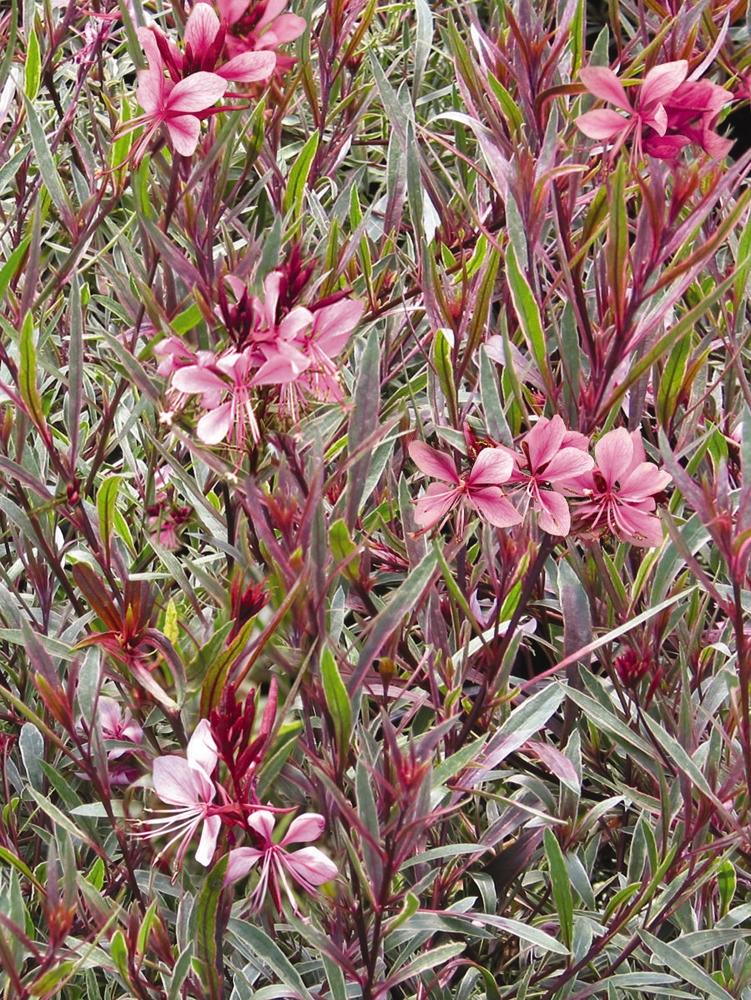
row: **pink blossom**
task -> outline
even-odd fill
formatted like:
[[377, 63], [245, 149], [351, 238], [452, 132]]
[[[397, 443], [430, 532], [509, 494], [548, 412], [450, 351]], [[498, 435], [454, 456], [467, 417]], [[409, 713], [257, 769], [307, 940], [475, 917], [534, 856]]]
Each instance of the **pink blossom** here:
[[274, 52], [243, 52], [222, 63], [225, 39], [225, 30], [209, 3], [199, 2], [194, 7], [189, 16], [184, 29], [184, 48], [183, 52], [156, 27], [138, 29], [138, 34], [151, 66], [156, 64], [157, 60], [164, 65], [173, 81], [177, 82], [201, 71], [212, 72], [228, 81], [251, 83], [269, 80], [277, 64]]
[[259, 848], [240, 848], [230, 851], [225, 880], [228, 885], [248, 875], [255, 865], [259, 865], [259, 881], [250, 898], [253, 909], [260, 908], [267, 891], [271, 894], [278, 911], [282, 912], [282, 888], [293, 908], [297, 912], [297, 905], [289, 883], [288, 876], [298, 883], [305, 891], [312, 894], [317, 887], [333, 879], [338, 873], [336, 865], [316, 847], [306, 847], [293, 852], [286, 849], [293, 843], [305, 843], [318, 839], [324, 831], [325, 822], [321, 814], [305, 813], [293, 820], [280, 843], [274, 843], [273, 836], [276, 818], [269, 810], [259, 810], [248, 818], [248, 826], [260, 840]]
[[243, 449], [249, 434], [253, 441], [258, 441], [260, 436], [252, 402], [253, 370], [251, 352], [246, 350], [242, 352], [231, 352], [217, 359], [212, 366], [189, 366], [181, 368], [173, 374], [171, 385], [182, 393], [202, 395], [202, 407], [207, 411], [199, 420], [196, 429], [199, 438], [206, 444], [215, 445], [230, 437], [239, 449]]
[[[304, 19], [291, 13], [286, 13], [287, 0], [217, 0], [217, 5], [223, 20], [228, 28], [227, 47], [231, 54], [251, 50], [273, 50], [298, 38], [305, 31], [306, 23]], [[282, 56], [279, 62], [282, 69], [293, 61]]]
[[588, 442], [586, 436], [568, 430], [560, 416], [556, 415], [551, 419], [541, 418], [522, 440], [521, 445], [523, 459], [511, 477], [513, 483], [525, 487], [525, 508], [530, 506], [537, 512], [539, 527], [550, 534], [564, 536], [569, 533], [571, 521], [569, 507], [563, 491], [569, 492], [575, 485], [576, 478], [592, 469], [594, 462], [586, 450]]
[[409, 445], [410, 456], [423, 473], [441, 481], [430, 485], [423, 496], [417, 500], [415, 515], [416, 522], [421, 528], [429, 529], [441, 521], [452, 508], [465, 500], [484, 518], [496, 527], [508, 527], [520, 523], [522, 518], [500, 489], [500, 485], [508, 481], [513, 469], [513, 458], [509, 452], [500, 448], [486, 448], [480, 452], [467, 478], [460, 477], [452, 459], [422, 442], [416, 441]]
[[[123, 711], [115, 699], [105, 696], [100, 696], [97, 703], [98, 720], [102, 736], [107, 739], [139, 745], [143, 742], [143, 731], [140, 725], [134, 721], [129, 710]], [[108, 759], [116, 760], [129, 752], [128, 748], [115, 748], [108, 751]]]
[[648, 547], [660, 545], [662, 541], [662, 530], [659, 518], [653, 514], [656, 507], [655, 495], [661, 492], [671, 480], [670, 475], [647, 461], [639, 432], [629, 433], [624, 427], [607, 432], [595, 445], [596, 467], [590, 475], [582, 477], [578, 485], [588, 493], [588, 498], [578, 511], [593, 529], [606, 528], [620, 538], [633, 544]]
[[[146, 113], [129, 123], [124, 131], [130, 131], [142, 125], [146, 126], [144, 134], [140, 137], [133, 155], [136, 162], [142, 155], [151, 139], [161, 126], [165, 126], [175, 151], [181, 155], [190, 156], [195, 152], [200, 132], [200, 120], [224, 93], [227, 85], [225, 80], [213, 73], [199, 72], [175, 83], [164, 76], [162, 63], [150, 60], [149, 68], [138, 72], [137, 100]], [[147, 29], [140, 30], [149, 34]]]
[[161, 811], [161, 816], [141, 821], [151, 829], [140, 835], [147, 839], [167, 835], [170, 839], [161, 852], [160, 856], [175, 842], [180, 841], [175, 863], [181, 864], [191, 839], [202, 824], [202, 832], [198, 848], [195, 855], [196, 861], [205, 866], [210, 864], [214, 854], [221, 825], [220, 815], [211, 812], [216, 791], [212, 776], [217, 763], [217, 749], [209, 722], [203, 718], [199, 723], [189, 741], [185, 758], [175, 755], [158, 756], [153, 765], [153, 784], [158, 797], [173, 808]]
[[635, 100], [631, 100], [616, 74], [607, 67], [586, 67], [580, 71], [580, 78], [590, 93], [626, 112], [625, 116], [611, 109], [598, 109], [584, 113], [576, 119], [577, 126], [588, 138], [615, 142], [614, 154], [631, 134], [635, 134], [637, 156], [643, 151], [657, 158], [674, 159], [686, 145], [694, 143], [716, 158], [725, 155], [732, 144], [712, 131], [711, 125], [722, 107], [732, 98], [724, 89], [708, 81], [686, 81], [689, 67], [687, 60], [677, 60], [653, 68], [646, 75]]

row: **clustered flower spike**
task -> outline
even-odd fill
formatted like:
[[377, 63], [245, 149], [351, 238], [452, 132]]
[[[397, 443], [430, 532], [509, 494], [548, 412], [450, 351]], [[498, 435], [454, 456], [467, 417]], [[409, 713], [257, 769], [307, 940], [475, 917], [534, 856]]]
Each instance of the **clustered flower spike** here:
[[160, 371], [170, 375], [170, 387], [182, 396], [200, 396], [199, 405], [204, 412], [197, 422], [196, 432], [203, 444], [214, 445], [229, 440], [241, 451], [249, 440], [259, 442], [261, 434], [255, 414], [254, 399], [259, 386], [279, 387], [278, 404], [294, 418], [308, 396], [323, 401], [342, 400], [336, 359], [344, 348], [364, 312], [364, 303], [355, 299], [340, 296], [336, 301], [325, 300], [306, 306], [297, 305], [282, 313], [279, 302], [283, 273], [278, 270], [265, 277], [263, 298], [250, 296], [245, 285], [232, 275], [225, 280], [237, 303], [233, 308], [224, 300], [217, 317], [229, 325], [237, 324], [240, 329], [229, 329], [236, 347], [215, 355], [208, 352], [193, 353], [173, 337], [162, 345]]
[[577, 127], [589, 138], [613, 143], [612, 157], [633, 134], [636, 155], [647, 154], [659, 159], [674, 160], [687, 145], [694, 144], [716, 159], [724, 157], [733, 144], [712, 129], [719, 113], [733, 97], [725, 89], [708, 81], [687, 80], [689, 66], [687, 60], [677, 60], [652, 68], [646, 75], [634, 99], [630, 97], [617, 75], [607, 67], [588, 66], [581, 70], [579, 78], [592, 95], [618, 108], [620, 112], [606, 108], [589, 111], [576, 118]]
[[551, 419], [541, 418], [520, 441], [520, 452], [503, 447], [482, 448], [468, 476], [461, 477], [452, 458], [421, 442], [412, 442], [407, 450], [420, 471], [440, 482], [431, 484], [416, 503], [415, 521], [425, 531], [440, 523], [450, 511], [465, 501], [488, 523], [506, 529], [522, 522], [532, 510], [540, 530], [562, 538], [572, 532], [572, 502], [578, 530], [589, 533], [608, 531], [620, 539], [640, 546], [656, 546], [662, 543], [662, 529], [656, 511], [656, 496], [664, 490], [672, 477], [647, 460], [639, 433], [618, 429], [608, 432], [594, 445], [595, 459], [588, 454], [589, 440], [585, 435], [567, 429], [558, 415]]

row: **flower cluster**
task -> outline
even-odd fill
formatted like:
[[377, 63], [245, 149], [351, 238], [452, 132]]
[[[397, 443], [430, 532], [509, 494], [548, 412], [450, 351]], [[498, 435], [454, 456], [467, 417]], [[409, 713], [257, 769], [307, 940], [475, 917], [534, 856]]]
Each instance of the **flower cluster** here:
[[694, 144], [714, 158], [725, 157], [733, 143], [719, 135], [713, 127], [722, 108], [732, 100], [732, 94], [710, 81], [688, 80], [689, 64], [684, 59], [653, 67], [646, 75], [634, 99], [630, 97], [617, 75], [607, 67], [588, 66], [581, 70], [580, 79], [591, 95], [618, 107], [624, 114], [606, 108], [588, 111], [577, 118], [576, 124], [588, 138], [615, 143], [611, 156], [632, 136], [637, 157], [643, 152], [658, 159], [674, 160], [686, 146]]
[[184, 156], [192, 156], [198, 143], [201, 121], [223, 109], [214, 106], [226, 93], [228, 84], [256, 84], [268, 81], [279, 67], [291, 65], [290, 59], [276, 55], [276, 47], [298, 38], [306, 26], [304, 20], [294, 15], [283, 13], [286, 2], [251, 4], [225, 0], [219, 4], [222, 20], [207, 2], [196, 3], [185, 24], [181, 48], [159, 28], [152, 26], [139, 28], [137, 33], [149, 66], [138, 73], [137, 100], [145, 113], [127, 125], [123, 131], [130, 131], [141, 126], [146, 126], [131, 155], [135, 164], [140, 160], [153, 136], [164, 126], [175, 151]]
[[242, 451], [249, 438], [256, 443], [261, 437], [255, 414], [254, 393], [261, 386], [276, 386], [279, 390], [278, 404], [294, 418], [308, 396], [321, 401], [342, 400], [336, 359], [345, 346], [364, 311], [364, 304], [358, 300], [341, 296], [287, 309], [279, 297], [285, 273], [276, 270], [265, 278], [263, 298], [251, 295], [243, 282], [231, 275], [225, 280], [235, 303], [228, 303], [225, 292], [217, 311], [232, 340], [232, 347], [222, 352], [193, 352], [181, 341], [171, 337], [161, 345], [159, 371], [170, 376], [170, 388], [185, 396], [198, 395], [200, 408], [204, 411], [197, 424], [197, 435], [205, 444], [214, 445], [229, 439]]
[[[323, 816], [305, 812], [292, 821], [283, 837], [277, 842], [273, 837], [277, 811], [271, 805], [262, 806], [256, 795], [255, 782], [257, 767], [268, 745], [276, 711], [276, 688], [272, 685], [256, 739], [249, 739], [255, 718], [255, 692], [251, 692], [243, 705], [237, 702], [235, 688], [230, 684], [223, 692], [221, 704], [208, 719], [201, 719], [188, 742], [185, 756], [170, 754], [157, 757], [152, 764], [153, 791], [168, 808], [154, 811], [147, 819], [136, 821], [140, 827], [137, 836], [147, 840], [167, 836], [167, 840], [156, 859], [160, 858], [176, 843], [175, 864], [182, 865], [193, 837], [201, 830], [194, 860], [206, 867], [213, 862], [223, 828], [235, 839], [239, 831], [250, 836], [257, 846], [235, 848], [229, 852], [225, 883], [229, 885], [243, 879], [258, 865], [259, 879], [250, 899], [252, 909], [260, 908], [268, 892], [277, 908], [282, 913], [282, 890], [295, 911], [297, 906], [288, 878], [292, 879], [309, 893], [337, 876], [337, 868], [318, 848], [308, 847], [290, 853], [289, 844], [318, 840], [326, 829]], [[120, 712], [115, 703], [109, 711], [113, 717]], [[118, 716], [119, 733], [125, 721]], [[226, 780], [220, 780], [220, 770], [226, 772]], [[134, 740], [139, 736], [134, 730], [129, 738]]]
[[566, 536], [572, 531], [571, 501], [575, 503], [576, 527], [582, 534], [608, 531], [622, 540], [641, 546], [657, 546], [663, 541], [659, 518], [655, 516], [656, 496], [664, 490], [672, 477], [647, 461], [640, 435], [621, 428], [606, 433], [594, 445], [594, 459], [588, 454], [589, 440], [585, 435], [568, 430], [560, 417], [541, 418], [521, 440], [517, 451], [501, 445], [481, 449], [468, 475], [460, 475], [452, 458], [420, 442], [411, 442], [408, 452], [421, 472], [437, 480], [416, 503], [415, 521], [426, 530], [438, 525], [452, 508], [467, 504], [493, 526], [508, 528], [520, 523], [533, 511], [540, 529], [554, 536]]

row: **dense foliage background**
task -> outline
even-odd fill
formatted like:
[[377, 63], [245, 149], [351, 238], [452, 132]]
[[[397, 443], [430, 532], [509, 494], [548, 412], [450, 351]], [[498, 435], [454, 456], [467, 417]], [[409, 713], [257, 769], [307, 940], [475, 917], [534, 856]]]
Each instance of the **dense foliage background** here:
[[415, 2], [238, 0], [4, 0], [0, 15], [0, 972], [5, 998], [280, 998], [485, 1000], [751, 996], [751, 588], [751, 393], [749, 358], [751, 11], [726, 0]]

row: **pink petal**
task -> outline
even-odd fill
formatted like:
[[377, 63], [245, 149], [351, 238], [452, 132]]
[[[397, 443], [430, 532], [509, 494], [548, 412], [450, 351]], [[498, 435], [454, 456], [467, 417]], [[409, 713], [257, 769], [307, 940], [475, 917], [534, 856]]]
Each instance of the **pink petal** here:
[[559, 449], [566, 430], [563, 420], [559, 415], [555, 415], [552, 419], [540, 418], [531, 431], [525, 435], [524, 442], [529, 454], [529, 463], [531, 471], [536, 471], [540, 469], [553, 458]]
[[503, 494], [499, 487], [493, 486], [487, 486], [473, 489], [469, 492], [469, 500], [471, 504], [480, 514], [486, 520], [495, 527], [506, 528], [521, 523], [523, 518], [513, 505]]
[[288, 13], [278, 16], [274, 21], [272, 27], [267, 34], [273, 33], [276, 45], [285, 44], [294, 40], [304, 33], [308, 23], [303, 18], [293, 14]]
[[597, 467], [604, 478], [607, 485], [611, 488], [618, 479], [619, 480], [627, 474], [631, 466], [633, 451], [633, 443], [629, 432], [624, 428], [617, 428], [605, 434], [596, 444], [594, 449]]
[[216, 766], [218, 757], [216, 744], [212, 732], [210, 722], [206, 719], [201, 719], [195, 729], [189, 741], [187, 748], [187, 759], [189, 764], [201, 767], [208, 776], [212, 774]]
[[105, 738], [117, 738], [117, 734], [119, 733], [122, 716], [120, 705], [112, 698], [105, 696], [100, 696], [97, 702], [97, 715], [101, 732]]
[[425, 474], [443, 481], [458, 484], [459, 478], [453, 459], [420, 441], [413, 441], [407, 446], [410, 456], [420, 470]]
[[288, 0], [267, 0], [261, 17], [257, 23], [256, 30], [261, 30], [275, 20], [286, 8]]
[[144, 27], [138, 27], [136, 33], [147, 59], [150, 72], [157, 73], [161, 76], [163, 71], [163, 62], [154, 33], [159, 29], [155, 29]]
[[226, 438], [230, 430], [232, 419], [232, 403], [228, 402], [203, 415], [197, 423], [196, 430], [201, 441], [209, 445], [218, 444]]
[[301, 333], [312, 325], [314, 321], [314, 316], [306, 307], [295, 307], [287, 314], [281, 322], [278, 329], [278, 334], [281, 339], [287, 341], [296, 339]]
[[689, 67], [687, 60], [679, 60], [654, 67], [648, 72], [640, 89], [639, 102], [639, 111], [646, 112], [655, 105], [664, 103], [683, 82], [687, 76]]
[[287, 845], [293, 843], [306, 842], [318, 839], [325, 829], [325, 821], [323, 815], [312, 813], [305, 813], [294, 819], [280, 844]]
[[258, 860], [265, 853], [253, 848], [249, 848], [240, 848], [230, 851], [228, 857], [228, 862], [225, 875], [225, 886], [244, 878], [251, 870]]
[[247, 821], [249, 828], [261, 835], [266, 841], [271, 842], [276, 821], [275, 815], [271, 812], [267, 810], [257, 810], [250, 815]]
[[270, 78], [276, 67], [277, 58], [273, 51], [267, 52], [245, 52], [234, 57], [214, 72], [224, 79], [239, 82], [253, 82], [264, 81]]
[[615, 73], [610, 68], [589, 66], [584, 68], [580, 72], [579, 77], [589, 92], [599, 99], [612, 103], [621, 108], [630, 112], [632, 110], [630, 101], [622, 84]]
[[202, 71], [190, 75], [176, 84], [169, 96], [167, 103], [167, 109], [170, 114], [184, 115], [202, 111], [212, 106], [225, 92], [228, 83], [216, 74]]
[[613, 139], [631, 126], [630, 121], [617, 113], [608, 109], [599, 109], [584, 113], [576, 118], [576, 125], [587, 137], [597, 140], [604, 140]]
[[191, 365], [179, 369], [172, 375], [172, 386], [182, 393], [201, 393], [217, 390], [223, 390], [227, 388], [227, 384], [214, 372], [204, 367]]
[[514, 459], [506, 449], [500, 448], [485, 448], [479, 453], [468, 478], [468, 485], [472, 488], [485, 485], [499, 485], [507, 481], [510, 477], [514, 467]]
[[336, 877], [338, 870], [332, 861], [318, 849], [314, 847], [308, 847], [292, 853], [283, 854], [283, 863], [285, 867], [296, 880], [305, 886], [320, 886]]
[[200, 123], [197, 118], [187, 115], [181, 115], [177, 117], [171, 117], [165, 123], [175, 150], [178, 154], [185, 156], [192, 156], [195, 151], [198, 142], [200, 131]]
[[594, 466], [594, 462], [590, 455], [578, 448], [569, 447], [562, 449], [554, 456], [546, 467], [543, 474], [547, 481], [552, 482], [571, 479], [592, 470]]
[[423, 496], [417, 500], [415, 510], [415, 523], [422, 528], [429, 528], [440, 522], [443, 518], [459, 499], [459, 493], [454, 489], [446, 487], [436, 483], [430, 485]]
[[552, 491], [540, 490], [537, 496], [536, 508], [538, 512], [538, 524], [541, 529], [552, 535], [565, 536], [569, 534], [571, 522], [570, 513], [567, 502], [561, 494]]
[[138, 103], [148, 115], [155, 115], [161, 107], [165, 88], [165, 83], [161, 69], [138, 70], [137, 81], [136, 96]]
[[313, 333], [317, 346], [330, 357], [336, 357], [343, 348], [361, 318], [365, 308], [365, 304], [359, 300], [345, 299], [314, 312], [314, 326]]
[[680, 154], [681, 150], [690, 144], [690, 139], [684, 136], [678, 135], [667, 135], [663, 137], [656, 135], [647, 137], [643, 141], [643, 146], [644, 152], [653, 157], [658, 159], [669, 160], [673, 160]]
[[153, 766], [153, 782], [156, 793], [162, 801], [171, 805], [184, 806], [192, 806], [212, 800], [214, 791], [212, 785], [202, 773], [189, 765], [184, 758], [174, 755], [166, 755], [155, 759]]
[[200, 1], [193, 8], [186, 23], [184, 31], [184, 41], [191, 46], [193, 54], [200, 57], [204, 55], [213, 43], [220, 29], [220, 23], [216, 14], [210, 5]]
[[653, 463], [645, 462], [638, 465], [629, 472], [620, 483], [620, 497], [637, 500], [663, 491], [671, 481], [671, 477], [667, 472], [659, 470]]
[[217, 0], [217, 6], [224, 21], [231, 25], [240, 19], [245, 12], [249, 5], [250, 0]]
[[195, 854], [195, 858], [198, 863], [204, 866], [209, 866], [215, 853], [217, 840], [221, 829], [221, 819], [219, 815], [212, 815], [205, 818], [199, 845]]
[[658, 517], [635, 509], [624, 507], [618, 507], [618, 533], [624, 540], [641, 547], [657, 547], [661, 545], [663, 540], [663, 532], [661, 523]]

